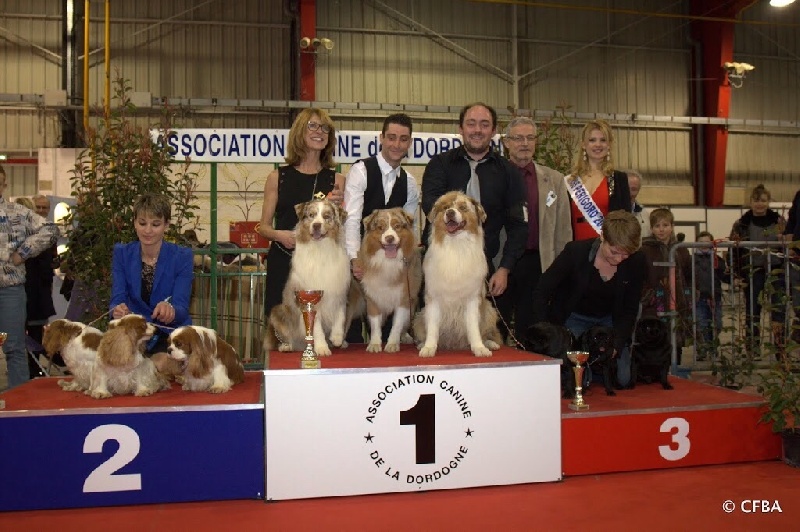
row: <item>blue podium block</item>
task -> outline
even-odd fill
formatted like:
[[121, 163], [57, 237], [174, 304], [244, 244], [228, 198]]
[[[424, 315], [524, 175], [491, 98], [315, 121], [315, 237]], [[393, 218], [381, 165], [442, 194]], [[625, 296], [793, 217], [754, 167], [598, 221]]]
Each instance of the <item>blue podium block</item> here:
[[76, 393], [60, 391], [54, 379], [38, 379], [1, 395], [7, 409], [0, 411], [0, 467], [4, 480], [0, 485], [0, 510], [18, 510], [237, 499], [262, 499], [264, 495], [264, 414], [260, 372], [249, 374], [240, 388], [220, 396], [183, 392], [177, 386], [148, 398], [120, 397], [98, 401]]

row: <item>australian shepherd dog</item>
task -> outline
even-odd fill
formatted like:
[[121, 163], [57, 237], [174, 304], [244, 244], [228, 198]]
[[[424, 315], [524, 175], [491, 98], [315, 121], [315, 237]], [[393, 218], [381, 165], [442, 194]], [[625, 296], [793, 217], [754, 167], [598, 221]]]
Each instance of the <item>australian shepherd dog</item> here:
[[393, 314], [392, 328], [383, 350], [390, 353], [399, 351], [401, 338], [410, 325], [411, 315], [416, 306], [422, 278], [422, 269], [418, 240], [413, 229], [413, 218], [401, 208], [374, 210], [363, 222], [365, 231], [359, 255], [364, 271], [361, 282], [366, 302], [366, 311], [370, 328], [370, 337], [367, 352], [382, 352], [382, 325], [389, 315]]
[[491, 356], [491, 350], [499, 349], [502, 340], [497, 325], [497, 312], [486, 298], [486, 282], [488, 267], [484, 251], [484, 241], [482, 225], [486, 218], [485, 212], [480, 204], [461, 192], [449, 192], [437, 200], [428, 216], [432, 227], [429, 244], [424, 258], [423, 267], [425, 282], [425, 308], [414, 318], [413, 329], [415, 340], [423, 343], [419, 353], [422, 358], [435, 356], [438, 347], [445, 349], [470, 349], [477, 356]]
[[350, 262], [345, 249], [343, 224], [347, 213], [337, 205], [325, 199], [316, 199], [295, 206], [299, 222], [295, 227], [296, 245], [292, 258], [290, 272], [282, 297], [282, 303], [273, 308], [269, 316], [265, 344], [267, 349], [285, 352], [302, 351], [305, 345], [305, 327], [300, 307], [297, 302], [295, 292], [305, 290], [323, 290], [322, 298], [316, 305], [316, 315], [313, 331], [315, 353], [320, 357], [332, 354], [327, 338], [334, 347], [347, 347], [344, 338], [347, 324], [346, 309], [351, 288]]

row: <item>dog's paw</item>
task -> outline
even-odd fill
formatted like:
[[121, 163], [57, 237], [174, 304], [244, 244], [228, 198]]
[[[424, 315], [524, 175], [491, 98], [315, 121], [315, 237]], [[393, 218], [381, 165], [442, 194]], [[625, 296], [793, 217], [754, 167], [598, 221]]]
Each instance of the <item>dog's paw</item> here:
[[209, 388], [208, 392], [217, 394], [229, 392], [230, 388], [222, 385], [216, 385]]
[[153, 395], [157, 390], [154, 389], [149, 387], [137, 387], [136, 392], [135, 390], [134, 395], [137, 397], [145, 397]]
[[501, 347], [499, 344], [492, 340], [485, 340], [484, 344], [486, 345], [484, 346], [491, 350], [497, 350]]
[[326, 344], [318, 344], [320, 345], [315, 345], [314, 350], [318, 357], [319, 356], [330, 356], [332, 353], [330, 347]]
[[423, 346], [419, 351], [419, 355], [420, 357], [424, 357], [426, 358], [435, 356], [437, 348], [434, 346]]
[[344, 342], [344, 336], [339, 334], [332, 334], [330, 338], [330, 342], [333, 346], [337, 347], [341, 347]]
[[281, 352], [291, 352], [292, 350], [291, 345], [286, 343], [281, 343], [278, 347], [278, 351]]
[[486, 347], [487, 346], [481, 345], [476, 345], [478, 346], [473, 346], [471, 350], [476, 357], [488, 357], [492, 356], [491, 350]]
[[74, 380], [68, 381], [63, 379], [59, 379], [57, 383], [63, 391], [84, 391], [82, 387]]
[[668, 383], [662, 383], [662, 386], [664, 390], [673, 390], [674, 388], [671, 384], [667, 382]]
[[400, 343], [405, 344], [413, 344], [416, 342], [413, 338], [409, 333], [405, 332], [401, 335], [400, 342]]
[[380, 343], [369, 343], [366, 348], [366, 351], [370, 353], [378, 353], [382, 351], [382, 348]]
[[400, 345], [396, 343], [387, 343], [384, 349], [384, 352], [389, 353], [394, 353], [399, 352], [400, 348]]
[[93, 398], [98, 399], [103, 399], [112, 397], [112, 394], [105, 390], [87, 390], [85, 393]]
[[345, 349], [349, 347], [349, 343], [347, 341], [343, 341], [341, 344], [340, 348], [343, 349]]

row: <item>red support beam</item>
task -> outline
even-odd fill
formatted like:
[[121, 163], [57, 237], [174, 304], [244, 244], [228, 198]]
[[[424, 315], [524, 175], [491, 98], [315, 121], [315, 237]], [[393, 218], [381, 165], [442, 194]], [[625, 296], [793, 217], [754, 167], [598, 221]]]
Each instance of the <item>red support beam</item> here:
[[[315, 88], [316, 81], [315, 76], [316, 54], [301, 49], [300, 54], [300, 100], [309, 101], [313, 101], [316, 99]], [[300, 0], [299, 7], [300, 29], [300, 37], [312, 39], [316, 36], [316, 0]]]
[[[722, 65], [728, 61], [733, 61], [734, 22], [698, 20], [692, 23], [692, 34], [695, 40], [700, 42], [701, 57], [695, 57], [693, 62], [695, 70], [692, 77], [702, 84], [703, 103], [701, 109], [703, 116], [725, 118], [729, 117], [731, 97], [731, 87]], [[705, 189], [705, 207], [719, 207], [723, 205], [724, 195], [728, 133], [726, 126], [707, 125], [702, 127], [704, 143], [703, 147], [704, 163], [702, 185]], [[734, 19], [744, 9], [755, 3], [755, 0], [692, 0], [691, 5], [693, 15]], [[697, 65], [702, 65], [702, 69], [698, 71]]]

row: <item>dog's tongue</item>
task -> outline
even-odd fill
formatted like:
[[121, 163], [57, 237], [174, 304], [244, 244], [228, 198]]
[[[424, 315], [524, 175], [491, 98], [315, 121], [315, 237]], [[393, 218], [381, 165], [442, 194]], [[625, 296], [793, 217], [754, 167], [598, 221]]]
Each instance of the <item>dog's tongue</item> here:
[[459, 225], [458, 223], [453, 221], [450, 221], [446, 223], [446, 228], [448, 232], [449, 233], [453, 233], [457, 231], [460, 227], [460, 223]]
[[395, 258], [397, 257], [398, 247], [397, 245], [386, 245], [382, 247], [384, 248], [386, 258]]

